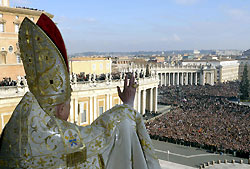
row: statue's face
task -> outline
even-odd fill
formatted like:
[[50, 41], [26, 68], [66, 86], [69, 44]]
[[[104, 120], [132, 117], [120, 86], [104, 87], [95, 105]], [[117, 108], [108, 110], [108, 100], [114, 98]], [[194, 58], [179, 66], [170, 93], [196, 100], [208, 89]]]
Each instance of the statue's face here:
[[67, 121], [68, 118], [70, 113], [70, 98], [69, 100], [62, 104], [57, 106], [57, 110], [56, 115], [58, 119], [59, 117], [59, 119]]

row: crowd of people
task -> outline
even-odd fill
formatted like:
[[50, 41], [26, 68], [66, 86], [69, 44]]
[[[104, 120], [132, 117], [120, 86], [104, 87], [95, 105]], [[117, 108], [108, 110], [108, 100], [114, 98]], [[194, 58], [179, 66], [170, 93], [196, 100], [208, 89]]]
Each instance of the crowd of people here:
[[[75, 78], [76, 78], [77, 83], [78, 82], [93, 81], [103, 81], [111, 78], [112, 79], [117, 79], [121, 78], [119, 76], [119, 74], [102, 74], [98, 75], [90, 74], [86, 74], [83, 72], [79, 74], [72, 74], [72, 78]], [[72, 79], [72, 83], [74, 80]]]
[[239, 88], [239, 82], [231, 82], [229, 83], [219, 84], [212, 86], [207, 85], [203, 86], [196, 86], [164, 87], [159, 88], [159, 103], [168, 105], [172, 105], [171, 111], [165, 114], [160, 117], [146, 123], [146, 127], [152, 138], [173, 142], [182, 143], [188, 145], [206, 148], [215, 151], [233, 153], [237, 152], [237, 155], [243, 157], [249, 157], [250, 147], [250, 107], [231, 102], [230, 100], [237, 100]]
[[4, 78], [2, 79], [4, 80], [0, 81], [0, 86], [16, 86], [17, 84], [17, 82], [16, 81], [11, 79], [12, 78], [6, 78], [8, 77]]

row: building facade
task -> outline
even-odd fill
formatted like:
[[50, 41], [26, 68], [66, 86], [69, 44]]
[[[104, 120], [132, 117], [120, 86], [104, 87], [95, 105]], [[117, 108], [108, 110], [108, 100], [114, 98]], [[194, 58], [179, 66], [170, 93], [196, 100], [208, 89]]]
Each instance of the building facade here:
[[112, 69], [111, 71], [112, 62], [110, 58], [98, 58], [81, 57], [77, 58], [70, 58], [69, 61], [70, 73], [79, 74], [83, 72], [86, 74], [96, 74], [94, 75], [106, 74], [111, 73]]
[[17, 7], [15, 8], [10, 7], [9, 2], [9, 0], [0, 0], [0, 70], [1, 74], [0, 75], [0, 79], [3, 79], [5, 77], [11, 77], [12, 79], [16, 79], [18, 75], [23, 76], [24, 76], [24, 71], [20, 56], [20, 53], [18, 45], [18, 33], [20, 25], [24, 18], [27, 17], [33, 21], [36, 22], [41, 14], [44, 13], [50, 17], [51, 19], [54, 16], [50, 14], [40, 10], [34, 9]]
[[216, 71], [215, 73], [215, 77], [214, 81], [217, 82], [221, 83], [229, 81], [234, 81], [239, 79], [239, 61], [237, 60], [190, 60], [188, 61], [184, 61], [183, 60], [182, 65], [194, 65], [198, 66], [203, 65], [210, 65], [214, 67], [215, 67]]
[[[91, 124], [94, 120], [104, 112], [108, 110], [117, 104], [121, 104], [122, 103], [117, 93], [117, 86], [121, 86], [121, 90], [124, 83], [124, 76], [119, 80], [115, 80], [117, 81], [106, 79], [108, 80], [100, 82], [96, 81], [92, 81], [84, 83], [72, 83], [72, 92], [70, 105], [71, 105], [69, 120], [70, 122], [75, 123], [79, 125], [84, 126]], [[157, 99], [158, 85], [159, 81], [157, 76], [151, 76], [137, 79], [137, 82], [139, 85], [136, 92], [134, 106], [135, 109], [142, 114], [145, 114], [146, 111], [155, 112], [157, 111]], [[26, 85], [22, 86], [18, 85], [19, 86], [4, 87], [0, 87], [0, 133], [10, 118], [15, 108], [22, 98], [24, 94], [28, 91], [28, 87]]]

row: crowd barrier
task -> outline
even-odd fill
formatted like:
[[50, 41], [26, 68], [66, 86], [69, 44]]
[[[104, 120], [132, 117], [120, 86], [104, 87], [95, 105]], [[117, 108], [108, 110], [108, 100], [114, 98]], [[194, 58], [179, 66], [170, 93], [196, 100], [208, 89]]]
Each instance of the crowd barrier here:
[[181, 145], [193, 147], [200, 148], [207, 150], [210, 152], [216, 153], [220, 153], [231, 154], [236, 157], [243, 158], [250, 158], [250, 152], [246, 152], [241, 150], [237, 150], [227, 149], [222, 148], [212, 145], [205, 144], [201, 144], [197, 142], [194, 142], [186, 141], [182, 139], [177, 139], [171, 138], [164, 136], [155, 135], [149, 134], [151, 139], [167, 142], [175, 144], [179, 144]]

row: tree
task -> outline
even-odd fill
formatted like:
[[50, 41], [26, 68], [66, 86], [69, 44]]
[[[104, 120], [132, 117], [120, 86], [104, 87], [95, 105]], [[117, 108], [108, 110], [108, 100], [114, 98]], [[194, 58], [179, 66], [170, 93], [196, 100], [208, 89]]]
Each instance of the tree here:
[[248, 75], [247, 64], [245, 64], [242, 77], [240, 84], [240, 99], [243, 100], [247, 100], [249, 97], [249, 90], [248, 92], [249, 88], [249, 84]]

